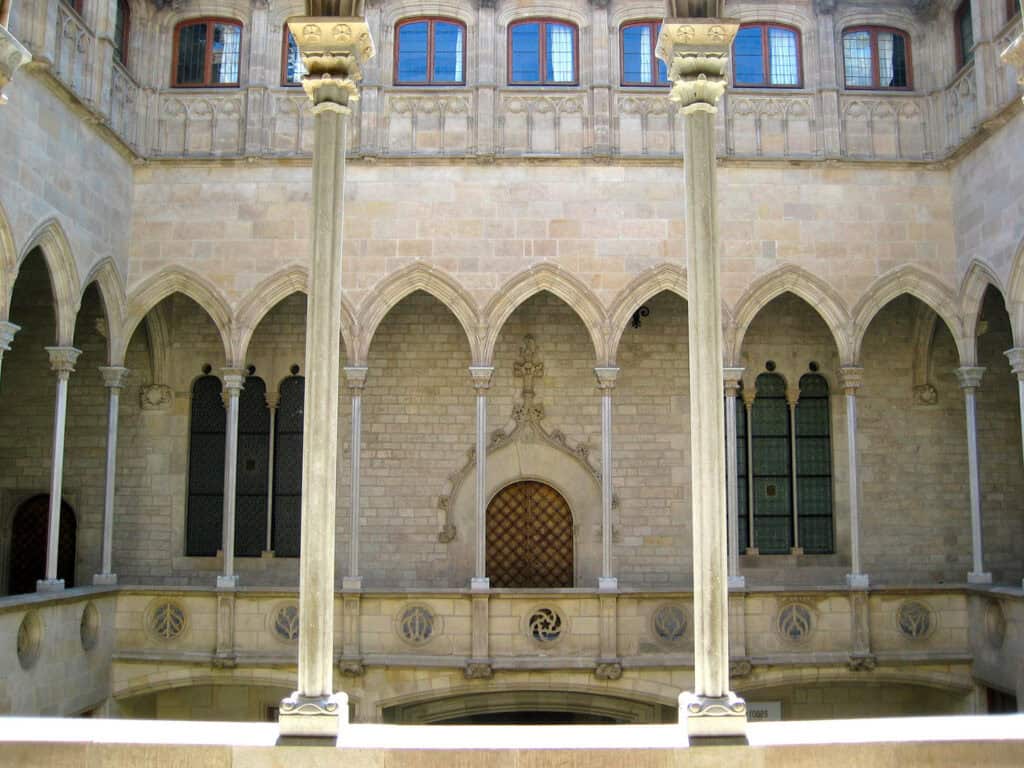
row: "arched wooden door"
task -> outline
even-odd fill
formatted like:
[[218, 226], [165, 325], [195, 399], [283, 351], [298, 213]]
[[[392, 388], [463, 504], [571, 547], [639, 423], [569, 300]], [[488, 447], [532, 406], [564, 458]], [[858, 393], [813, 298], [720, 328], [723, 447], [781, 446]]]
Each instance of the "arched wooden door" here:
[[536, 481], [524, 481], [507, 486], [492, 499], [487, 509], [486, 570], [491, 586], [497, 588], [549, 588], [574, 586], [572, 513], [565, 499], [552, 487]]
[[[45, 578], [46, 549], [49, 508], [49, 495], [38, 495], [22, 503], [15, 513], [12, 527], [8, 593], [12, 595], [36, 592], [36, 581]], [[60, 522], [57, 579], [64, 579], [65, 587], [70, 588], [74, 586], [77, 529], [76, 517], [67, 502], [62, 502]]]

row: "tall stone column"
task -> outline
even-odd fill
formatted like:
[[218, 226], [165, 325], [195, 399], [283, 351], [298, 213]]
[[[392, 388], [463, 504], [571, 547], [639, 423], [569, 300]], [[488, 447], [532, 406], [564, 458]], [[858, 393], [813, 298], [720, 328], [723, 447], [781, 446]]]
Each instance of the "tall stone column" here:
[[344, 369], [346, 381], [351, 394], [351, 436], [350, 441], [351, 475], [350, 525], [351, 531], [348, 575], [343, 578], [343, 589], [348, 590], [360, 590], [362, 586], [362, 579], [359, 572], [360, 492], [361, 424], [361, 395], [366, 383], [367, 368], [360, 366], [349, 366]]
[[280, 401], [280, 392], [265, 392], [265, 399], [266, 406], [269, 412], [268, 476], [267, 485], [267, 507], [264, 557], [270, 557], [273, 553], [273, 530], [274, 498], [274, 478], [276, 427], [276, 414]]
[[680, 715], [691, 738], [745, 735], [746, 705], [729, 688], [728, 609], [724, 441], [721, 301], [717, 230], [715, 115], [718, 101], [725, 89], [728, 54], [739, 23], [715, 18], [665, 18], [659, 38], [657, 56], [668, 64], [672, 99], [680, 103], [684, 126], [685, 222], [689, 287], [690, 413], [694, 589], [694, 690], [680, 696]]
[[972, 570], [967, 576], [968, 583], [987, 584], [992, 582], [991, 574], [983, 571], [983, 552], [980, 487], [976, 417], [976, 392], [981, 383], [985, 367], [960, 367], [955, 371], [960, 386], [964, 392], [967, 430], [967, 437], [972, 541]]
[[1018, 390], [1020, 414], [1020, 419], [1022, 435], [1022, 450], [1024, 450], [1024, 347], [1018, 347], [1008, 350], [1005, 354], [1011, 365], [1012, 372], [1017, 375], [1018, 381]]
[[21, 327], [8, 321], [0, 321], [0, 365], [2, 365], [3, 353], [11, 349], [11, 343]]
[[342, 239], [345, 163], [350, 103], [358, 99], [357, 81], [361, 79], [360, 64], [375, 54], [366, 20], [353, 14], [363, 9], [361, 1], [307, 0], [307, 11], [335, 11], [335, 16], [297, 18], [288, 23], [308, 73], [302, 84], [313, 104], [314, 128], [310, 289], [307, 303], [302, 506], [301, 510], [300, 619], [297, 690], [281, 703], [279, 722], [281, 736], [336, 738], [341, 723], [348, 720], [347, 695], [333, 691], [333, 634], [336, 494], [340, 368], [338, 361], [342, 306]]
[[470, 366], [469, 370], [476, 393], [475, 504], [475, 566], [474, 575], [471, 580], [471, 590], [489, 590], [489, 578], [486, 572], [486, 473], [487, 451], [487, 393], [491, 384], [494, 370], [493, 366]]
[[758, 550], [755, 545], [755, 504], [752, 481], [753, 475], [753, 426], [752, 411], [754, 402], [756, 398], [756, 386], [752, 385], [743, 390], [742, 397], [744, 404], [747, 428], [746, 433], [745, 447], [747, 459], [747, 475], [748, 491], [747, 495], [748, 539], [746, 543], [746, 554], [755, 555], [759, 554]]
[[31, 55], [28, 51], [11, 33], [8, 28], [10, 10], [14, 0], [0, 0], [0, 107], [7, 102], [7, 98], [2, 92], [19, 68], [31, 61]]
[[857, 393], [863, 381], [863, 368], [853, 366], [840, 368], [840, 383], [845, 395], [847, 422], [849, 490], [850, 540], [851, 552], [851, 572], [847, 576], [847, 583], [851, 588], [864, 589], [869, 587], [869, 576], [862, 572], [860, 549], [859, 477], [857, 447]]
[[723, 375], [726, 401], [725, 412], [726, 446], [726, 479], [728, 522], [728, 587], [741, 589], [745, 587], [745, 577], [739, 574], [739, 538], [738, 523], [739, 519], [737, 443], [736, 403], [744, 368], [723, 368]]
[[598, 387], [601, 392], [602, 442], [601, 478], [602, 482], [602, 570], [598, 582], [599, 591], [615, 591], [618, 587], [617, 578], [613, 576], [611, 562], [612, 526], [611, 517], [613, 497], [612, 474], [612, 395], [619, 371], [618, 367], [596, 367], [594, 371], [597, 379]]
[[57, 382], [53, 435], [45, 579], [37, 581], [37, 592], [57, 592], [64, 590], [64, 580], [57, 577], [59, 545], [60, 517], [61, 513], [64, 448], [67, 405], [68, 381], [81, 351], [74, 347], [46, 347], [52, 371], [56, 372]]
[[223, 573], [217, 577], [217, 588], [222, 589], [230, 589], [238, 586], [238, 576], [234, 572], [235, 519], [236, 503], [238, 429], [239, 411], [239, 397], [244, 384], [244, 371], [239, 369], [222, 369], [225, 404], [227, 409], [225, 451], [222, 533]]
[[117, 585], [117, 576], [112, 571], [112, 545], [116, 474], [117, 447], [120, 393], [129, 372], [127, 368], [115, 366], [98, 368], [108, 391], [108, 424], [106, 452], [104, 506], [101, 573], [93, 575], [93, 585]]

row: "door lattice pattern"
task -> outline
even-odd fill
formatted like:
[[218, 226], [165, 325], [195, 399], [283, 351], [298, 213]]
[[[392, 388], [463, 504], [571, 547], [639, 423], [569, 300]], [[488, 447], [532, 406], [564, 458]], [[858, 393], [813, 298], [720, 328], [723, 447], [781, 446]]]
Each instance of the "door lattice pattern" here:
[[486, 569], [492, 588], [544, 588], [573, 586], [573, 531], [572, 514], [566, 501], [556, 490], [542, 483], [527, 481], [508, 486], [493, 498], [487, 510]]

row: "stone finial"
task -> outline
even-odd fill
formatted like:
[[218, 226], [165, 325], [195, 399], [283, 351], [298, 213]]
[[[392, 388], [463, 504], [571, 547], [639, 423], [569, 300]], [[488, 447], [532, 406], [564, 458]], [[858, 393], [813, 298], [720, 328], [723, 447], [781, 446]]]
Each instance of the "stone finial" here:
[[354, 392], [361, 392], [365, 387], [368, 370], [367, 366], [347, 366], [343, 368], [347, 387]]
[[125, 382], [129, 375], [129, 369], [118, 366], [104, 366], [98, 368], [103, 380], [105, 386], [110, 389], [119, 389], [123, 387]]
[[983, 375], [986, 369], [985, 367], [969, 366], [966, 366], [955, 369], [955, 373], [959, 384], [962, 389], [972, 391], [980, 387]]
[[863, 380], [863, 368], [858, 366], [849, 366], [840, 368], [840, 385], [846, 395], [854, 394], [862, 386]]
[[11, 342], [12, 342], [16, 333], [20, 330], [20, 326], [8, 321], [0, 321], [0, 352], [9, 351]]
[[1016, 347], [1008, 350], [1003, 354], [1008, 358], [1013, 373], [1017, 374], [1018, 378], [1024, 380], [1024, 347]]
[[[0, 107], [7, 102], [7, 97], [3, 95], [2, 91], [11, 80], [18, 69], [29, 62], [32, 57], [28, 51], [11, 33], [7, 28], [5, 20], [0, 20]], [[0, 0], [0, 6], [4, 6], [9, 10], [9, 4], [4, 0]]]
[[74, 366], [82, 351], [72, 347], [53, 346], [45, 348], [49, 356], [49, 360], [51, 369], [59, 374], [67, 375], [75, 371]]
[[[313, 16], [289, 20], [288, 27], [296, 42], [308, 74], [303, 77], [303, 88], [313, 103], [315, 111], [326, 109], [348, 114], [350, 103], [359, 99], [357, 84], [362, 78], [361, 65], [375, 55], [375, 48], [366, 20], [360, 17]], [[307, 7], [358, 6], [361, 14], [363, 2], [355, 0], [347, 3], [343, 0], [309, 0]]]
[[745, 368], [735, 368], [727, 367], [723, 369], [723, 378], [724, 388], [726, 396], [736, 397], [740, 389]]
[[667, 18], [662, 25], [656, 53], [657, 57], [666, 63], [672, 85], [670, 100], [679, 102], [683, 113], [694, 111], [716, 112], [718, 102], [727, 87], [726, 72], [730, 47], [739, 27], [739, 22], [708, 17], [704, 22], [694, 18]]
[[479, 393], [484, 392], [490, 388], [492, 381], [494, 370], [494, 366], [470, 366], [469, 371], [471, 376], [474, 389]]
[[600, 390], [609, 392], [614, 389], [620, 369], [617, 367], [595, 367], [594, 372], [597, 379], [597, 385]]

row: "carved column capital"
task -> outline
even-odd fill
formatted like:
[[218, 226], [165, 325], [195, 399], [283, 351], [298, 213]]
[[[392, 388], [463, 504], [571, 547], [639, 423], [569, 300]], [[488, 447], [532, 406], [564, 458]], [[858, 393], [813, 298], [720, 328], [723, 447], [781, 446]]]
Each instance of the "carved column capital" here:
[[960, 387], [966, 391], [973, 391], [980, 387], [986, 368], [974, 366], [966, 366], [955, 369], [955, 373]]
[[484, 394], [490, 387], [492, 383], [494, 368], [493, 366], [470, 366], [469, 371], [471, 376], [474, 389], [480, 394]]
[[357, 83], [362, 79], [361, 65], [376, 54], [374, 44], [366, 20], [358, 17], [303, 17], [288, 21], [288, 27], [296, 42], [308, 74], [303, 77], [303, 88], [313, 103], [315, 112], [325, 110], [349, 113], [349, 104], [359, 99]]
[[105, 386], [109, 389], [121, 389], [130, 373], [128, 368], [117, 366], [103, 366], [98, 368], [103, 380]]
[[346, 384], [353, 393], [353, 394], [360, 393], [365, 387], [368, 370], [367, 366], [347, 366], [343, 368]]
[[50, 365], [52, 370], [57, 373], [59, 378], [67, 378], [70, 373], [74, 372], [74, 366], [82, 351], [72, 347], [53, 346], [45, 348], [49, 356]]
[[220, 370], [222, 375], [224, 394], [230, 397], [237, 397], [244, 387], [245, 373], [245, 369], [229, 368], [224, 368]]
[[672, 85], [670, 99], [679, 102], [683, 114], [695, 111], [716, 113], [718, 101], [725, 91], [727, 84], [726, 72], [730, 47], [739, 27], [739, 22], [734, 20], [711, 18], [666, 18], [661, 27], [656, 54], [658, 58], [666, 63]]
[[617, 367], [595, 367], [594, 371], [597, 381], [598, 388], [604, 393], [610, 393], [615, 387], [620, 369]]
[[751, 409], [756, 398], [756, 386], [751, 386], [743, 389], [740, 393], [745, 406], [747, 409]]
[[1024, 380], [1024, 347], [1016, 347], [1009, 350], [1004, 353], [1011, 365], [1012, 372], [1016, 374], [1020, 380]]
[[20, 326], [8, 321], [0, 321], [0, 352], [10, 351], [10, 345], [13, 340], [16, 333], [20, 330]]
[[0, 107], [7, 102], [7, 97], [2, 94], [3, 90], [13, 77], [16, 71], [31, 60], [31, 55], [28, 51], [13, 35], [4, 25], [0, 24]]
[[278, 408], [280, 400], [280, 393], [275, 391], [276, 392], [267, 391], [265, 394], [265, 402], [268, 410], [274, 411]]
[[736, 397], [740, 390], [742, 378], [746, 368], [735, 368], [727, 367], [723, 369], [723, 378], [725, 394], [730, 397]]
[[840, 385], [846, 395], [856, 395], [857, 390], [862, 386], [863, 380], [863, 368], [858, 366], [849, 366], [840, 368]]

